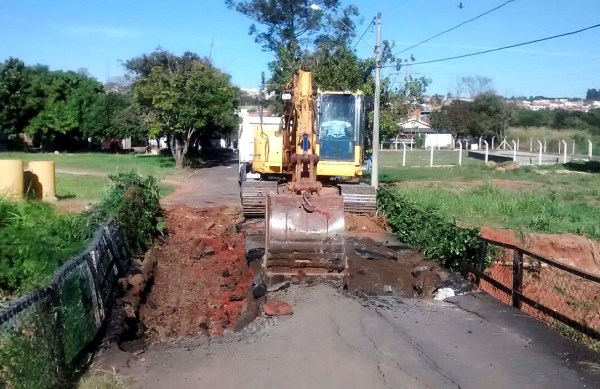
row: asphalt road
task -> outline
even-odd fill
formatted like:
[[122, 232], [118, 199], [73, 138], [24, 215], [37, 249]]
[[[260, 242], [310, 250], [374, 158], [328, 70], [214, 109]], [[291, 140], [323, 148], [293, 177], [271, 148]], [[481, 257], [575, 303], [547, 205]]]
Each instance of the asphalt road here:
[[[540, 323], [517, 313], [510, 307], [495, 303], [480, 295], [459, 297], [457, 304], [442, 302], [392, 298], [363, 298], [347, 295], [326, 285], [310, 287], [293, 287], [279, 296], [292, 304], [295, 312], [291, 317], [259, 318], [242, 332], [217, 339], [198, 339], [152, 346], [137, 358], [130, 358], [126, 366], [116, 366], [120, 374], [135, 377], [140, 387], [149, 388], [487, 388], [595, 388], [600, 382], [600, 367], [598, 357], [563, 339]], [[470, 312], [462, 308], [460, 304], [476, 311]]]
[[[564, 338], [545, 325], [483, 294], [455, 297], [451, 303], [395, 297], [380, 298], [351, 295], [325, 285], [309, 287], [294, 286], [277, 296], [293, 304], [293, 316], [274, 318], [259, 317], [241, 332], [218, 338], [197, 338], [150, 346], [141, 354], [136, 356], [114, 349], [100, 354], [95, 365], [133, 379], [136, 386], [146, 388], [458, 388], [600, 388], [600, 355]], [[236, 165], [197, 170], [189, 177], [183, 188], [165, 200], [170, 206], [181, 202], [187, 205], [206, 206], [217, 203], [234, 203], [239, 200], [237, 192]]]

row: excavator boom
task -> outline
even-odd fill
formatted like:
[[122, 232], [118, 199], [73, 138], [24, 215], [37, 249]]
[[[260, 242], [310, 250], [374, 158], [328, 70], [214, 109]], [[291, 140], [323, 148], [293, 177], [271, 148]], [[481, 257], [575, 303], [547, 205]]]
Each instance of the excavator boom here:
[[347, 281], [347, 262], [345, 254], [345, 229], [343, 197], [337, 192], [324, 187], [317, 177], [317, 166], [320, 156], [316, 153], [317, 137], [315, 129], [315, 104], [310, 72], [301, 71], [294, 76], [294, 80], [288, 87], [290, 98], [285, 101], [285, 111], [283, 131], [283, 167], [290, 178], [285, 186], [278, 188], [277, 193], [266, 194], [266, 242], [263, 269], [267, 283], [273, 283], [285, 278], [323, 277]]

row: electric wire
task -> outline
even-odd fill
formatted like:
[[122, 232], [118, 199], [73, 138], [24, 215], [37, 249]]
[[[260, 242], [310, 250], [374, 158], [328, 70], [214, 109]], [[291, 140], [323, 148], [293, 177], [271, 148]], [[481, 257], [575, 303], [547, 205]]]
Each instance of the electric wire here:
[[[455, 56], [431, 60], [411, 63], [407, 64], [411, 66], [416, 65], [420, 65], [433, 63], [446, 61], [468, 57], [499, 51], [531, 44], [550, 40], [571, 35], [573, 35], [589, 30], [600, 27], [600, 24], [596, 24], [591, 26], [568, 32], [547, 37], [524, 42], [501, 47]], [[387, 65], [383, 67], [395, 67], [398, 65]]]
[[466, 24], [470, 22], [474, 21], [503, 7], [517, 0], [508, 0], [502, 4], [483, 13], [478, 15], [455, 26], [443, 31], [424, 40], [415, 44], [396, 53], [393, 55], [397, 55], [405, 52], [420, 45], [430, 41], [440, 36], [457, 29]]

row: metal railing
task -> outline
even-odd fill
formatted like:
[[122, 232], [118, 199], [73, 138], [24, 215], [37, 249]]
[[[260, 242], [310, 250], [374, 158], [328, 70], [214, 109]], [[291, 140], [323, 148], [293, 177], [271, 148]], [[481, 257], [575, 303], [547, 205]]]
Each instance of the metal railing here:
[[[552, 325], [558, 322], [570, 327], [595, 340], [600, 340], [600, 276], [573, 267], [516, 245], [501, 242], [481, 237], [483, 248], [478, 269], [471, 269], [477, 278], [477, 282], [480, 288], [500, 300]], [[491, 266], [485, 267], [486, 256], [492, 259]]]
[[88, 347], [98, 335], [116, 298], [118, 279], [124, 275], [131, 262], [131, 257], [125, 247], [123, 233], [116, 221], [112, 219], [97, 230], [92, 241], [86, 250], [76, 257], [63, 264], [55, 273], [50, 285], [27, 294], [17, 299], [0, 311], [0, 387], [61, 387], [65, 385], [65, 380], [73, 369], [77, 368], [84, 358]]

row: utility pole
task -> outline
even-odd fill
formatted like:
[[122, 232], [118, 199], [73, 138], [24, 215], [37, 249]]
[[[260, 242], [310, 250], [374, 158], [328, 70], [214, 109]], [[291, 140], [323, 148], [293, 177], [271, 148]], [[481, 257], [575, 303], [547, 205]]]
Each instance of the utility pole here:
[[381, 13], [378, 13], [377, 18], [377, 42], [375, 48], [375, 86], [374, 109], [373, 137], [372, 152], [372, 161], [371, 184], [374, 188], [378, 188], [379, 155], [379, 132], [380, 110], [380, 82], [381, 60]]

